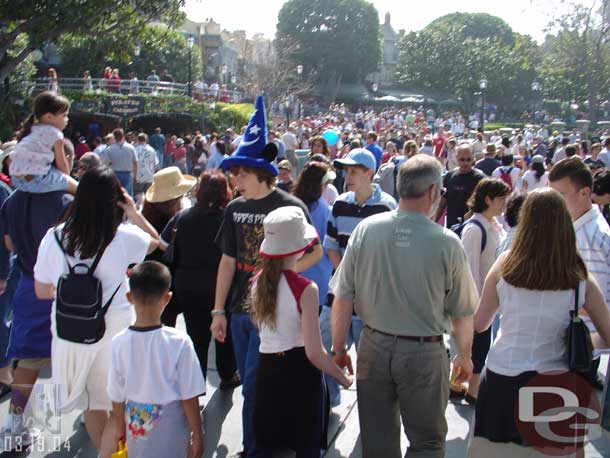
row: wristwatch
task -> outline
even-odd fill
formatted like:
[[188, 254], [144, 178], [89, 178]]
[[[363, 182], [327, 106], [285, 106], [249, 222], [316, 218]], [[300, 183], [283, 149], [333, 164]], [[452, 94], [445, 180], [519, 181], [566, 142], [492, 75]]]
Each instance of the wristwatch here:
[[223, 315], [223, 317], [226, 313], [224, 309], [212, 309], [211, 312], [210, 311], [212, 317], [219, 315]]
[[343, 355], [347, 353], [347, 346], [343, 346], [343, 348], [337, 351], [333, 347], [329, 353], [332, 357], [336, 356], [337, 355]]

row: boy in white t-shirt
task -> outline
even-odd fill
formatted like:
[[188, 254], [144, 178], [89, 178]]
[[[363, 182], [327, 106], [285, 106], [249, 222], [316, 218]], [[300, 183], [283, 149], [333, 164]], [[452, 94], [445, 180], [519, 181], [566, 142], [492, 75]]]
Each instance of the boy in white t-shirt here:
[[103, 447], [100, 454], [103, 458], [115, 449], [118, 442], [126, 437], [129, 458], [160, 457], [201, 458], [203, 451], [203, 432], [198, 397], [205, 393], [205, 381], [190, 337], [180, 330], [162, 326], [160, 319], [162, 312], [172, 296], [170, 290], [171, 276], [166, 266], [154, 261], [146, 261], [134, 267], [129, 278], [130, 291], [126, 298], [135, 306], [136, 322], [113, 338], [108, 387], [108, 394], [113, 403], [112, 422], [112, 442]]

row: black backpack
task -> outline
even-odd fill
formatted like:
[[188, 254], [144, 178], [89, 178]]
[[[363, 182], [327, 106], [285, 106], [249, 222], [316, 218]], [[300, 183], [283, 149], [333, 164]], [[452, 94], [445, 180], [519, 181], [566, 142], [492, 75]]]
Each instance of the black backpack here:
[[480, 228], [482, 232], [481, 245], [481, 252], [483, 252], [486, 246], [487, 236], [486, 231], [481, 222], [470, 218], [462, 222], [458, 223], [450, 227], [451, 232], [452, 231], [461, 238], [461, 235], [466, 225], [470, 224], [474, 224]]
[[[71, 266], [57, 231], [54, 231], [55, 238], [65, 256], [68, 267], [68, 273], [62, 275], [58, 282], [56, 292], [56, 329], [58, 337], [72, 342], [84, 344], [92, 344], [101, 340], [106, 332], [105, 315], [114, 297], [118, 291], [122, 283], [118, 286], [106, 304], [102, 306], [103, 296], [102, 283], [93, 275], [105, 249], [100, 250], [90, 267], [83, 263], [79, 263]], [[84, 271], [77, 273], [77, 269]]]

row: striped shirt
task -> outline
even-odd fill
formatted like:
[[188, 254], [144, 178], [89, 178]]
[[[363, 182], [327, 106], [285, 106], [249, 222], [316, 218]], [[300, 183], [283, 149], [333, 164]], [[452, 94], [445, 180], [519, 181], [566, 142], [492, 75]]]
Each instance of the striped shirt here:
[[360, 221], [370, 216], [395, 209], [397, 205], [393, 197], [382, 191], [378, 184], [372, 184], [374, 191], [368, 200], [361, 206], [356, 200], [355, 193], [351, 191], [344, 193], [337, 197], [332, 207], [332, 212], [328, 222], [328, 228], [323, 244], [324, 248], [338, 251], [343, 256], [350, 236]]
[[[595, 204], [590, 210], [575, 221], [574, 226], [577, 244], [580, 254], [589, 272], [596, 280], [605, 299], [607, 304], [610, 304], [610, 227]], [[590, 321], [587, 316], [585, 321]]]

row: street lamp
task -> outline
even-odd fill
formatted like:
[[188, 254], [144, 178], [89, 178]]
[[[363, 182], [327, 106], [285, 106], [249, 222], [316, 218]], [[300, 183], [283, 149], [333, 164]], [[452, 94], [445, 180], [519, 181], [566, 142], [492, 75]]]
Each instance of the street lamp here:
[[487, 88], [488, 82], [485, 78], [484, 78], [479, 81], [479, 87], [481, 90], [481, 106], [480, 127], [481, 131], [484, 131], [484, 120], [485, 98], [485, 93]]
[[531, 83], [531, 87], [534, 97], [533, 107], [534, 115], [534, 122], [536, 122], [536, 114], [535, 116], [536, 110], [537, 102], [539, 91], [541, 91], [542, 87], [540, 83], [537, 81], [535, 81]]
[[377, 83], [373, 83], [371, 87], [373, 91], [374, 94], [376, 94], [378, 89], [378, 85]]
[[192, 98], [192, 49], [194, 45], [194, 38], [190, 35], [187, 40], [187, 43], [189, 50], [188, 75], [188, 96]]
[[225, 84], [226, 84], [226, 76], [228, 69], [227, 65], [225, 64], [224, 63], [221, 67], [222, 79], [222, 83]]
[[290, 99], [288, 96], [285, 101], [286, 122], [286, 128], [287, 130], [290, 124]]
[[141, 47], [139, 43], [135, 45], [134, 50], [134, 56], [137, 57], [140, 55], [141, 51]]
[[[303, 69], [303, 65], [298, 65], [296, 68], [299, 81], [300, 82], [302, 77]], [[301, 117], [301, 105], [300, 101], [297, 100], [298, 114], [298, 119], [302, 118]]]

